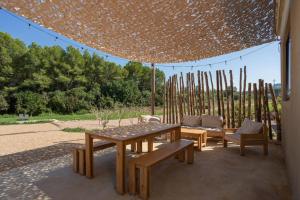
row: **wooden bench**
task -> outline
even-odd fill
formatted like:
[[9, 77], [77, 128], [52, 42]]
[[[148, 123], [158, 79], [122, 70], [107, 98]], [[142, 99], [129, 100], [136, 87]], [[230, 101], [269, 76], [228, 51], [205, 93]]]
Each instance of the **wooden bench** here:
[[[139, 189], [140, 197], [143, 199], [147, 199], [149, 196], [149, 176], [150, 168], [156, 164], [162, 161], [175, 155], [178, 155], [178, 160], [184, 163], [186, 155], [187, 159], [187, 163], [192, 164], [194, 160], [194, 141], [181, 139], [174, 142], [170, 143], [159, 149], [133, 159], [129, 161], [129, 194], [137, 194], [137, 177], [139, 177]], [[139, 171], [139, 176], [138, 176], [137, 172]]]
[[[86, 168], [85, 163], [85, 147], [83, 144], [83, 146], [75, 148], [73, 151], [73, 168], [74, 172], [78, 173], [82, 175], [85, 175]], [[93, 151], [97, 151], [101, 150], [115, 146], [115, 143], [103, 141], [98, 141], [100, 142], [95, 142], [93, 146]]]

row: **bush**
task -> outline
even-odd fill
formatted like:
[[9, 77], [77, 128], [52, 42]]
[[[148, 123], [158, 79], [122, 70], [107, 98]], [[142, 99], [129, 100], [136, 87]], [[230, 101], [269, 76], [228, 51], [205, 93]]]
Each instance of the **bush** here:
[[48, 105], [52, 111], [58, 113], [63, 113], [61, 114], [67, 113], [67, 106], [66, 104], [68, 103], [67, 100], [65, 93], [65, 92], [60, 91], [56, 91], [51, 94], [50, 100]]
[[0, 111], [7, 111], [9, 107], [9, 106], [4, 96], [2, 95], [0, 95]]
[[27, 113], [31, 115], [29, 116], [33, 116], [38, 115], [44, 112], [48, 111], [46, 106], [48, 102], [47, 96], [36, 93], [31, 92], [29, 91], [25, 91], [27, 92], [22, 92], [18, 93], [15, 95], [16, 101], [16, 112], [19, 113]]

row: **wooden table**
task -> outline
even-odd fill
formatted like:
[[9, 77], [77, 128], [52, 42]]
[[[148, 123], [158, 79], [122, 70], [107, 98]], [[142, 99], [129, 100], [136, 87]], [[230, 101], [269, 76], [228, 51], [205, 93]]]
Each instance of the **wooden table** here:
[[148, 141], [148, 145], [152, 145], [154, 136], [155, 137], [163, 134], [172, 133], [173, 137], [170, 137], [174, 140], [180, 139], [180, 125], [168, 124], [144, 123], [134, 125], [115, 128], [97, 131], [88, 131], [85, 133], [86, 151], [86, 176], [92, 179], [93, 175], [93, 139], [100, 139], [116, 143], [116, 189], [118, 193], [123, 194], [125, 193], [125, 161], [126, 145], [135, 143], [139, 143], [146, 138]]
[[197, 140], [198, 148], [199, 151], [202, 151], [202, 147], [203, 145], [206, 146], [207, 138], [207, 132], [206, 130], [191, 128], [186, 128], [182, 127], [181, 130], [181, 137], [183, 137], [192, 138]]

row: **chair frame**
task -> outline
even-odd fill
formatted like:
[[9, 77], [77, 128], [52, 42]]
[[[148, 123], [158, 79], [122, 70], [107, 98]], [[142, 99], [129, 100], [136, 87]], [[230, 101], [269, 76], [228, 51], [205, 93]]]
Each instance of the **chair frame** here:
[[239, 134], [238, 136], [233, 134], [226, 134], [226, 132], [232, 132], [234, 133], [239, 129], [235, 128], [229, 128], [225, 129], [223, 137], [223, 145], [225, 149], [228, 145], [228, 141], [230, 141], [232, 142], [240, 145], [240, 155], [243, 156], [245, 155], [245, 147], [248, 146], [262, 145], [263, 147], [264, 155], [268, 155], [268, 133], [266, 125], [263, 125], [263, 128], [261, 132], [260, 133], [252, 134]]

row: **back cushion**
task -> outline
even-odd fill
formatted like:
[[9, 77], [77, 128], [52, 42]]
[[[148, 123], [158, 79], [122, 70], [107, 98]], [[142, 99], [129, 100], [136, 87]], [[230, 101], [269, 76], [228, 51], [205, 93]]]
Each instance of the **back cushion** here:
[[246, 118], [239, 129], [236, 132], [236, 133], [241, 134], [256, 134], [261, 132], [263, 128], [263, 124], [259, 122], [255, 122], [251, 120]]
[[208, 128], [223, 128], [223, 121], [222, 117], [218, 116], [204, 115], [202, 115], [202, 126]]
[[181, 125], [186, 126], [193, 126], [191, 127], [201, 126], [201, 116], [183, 116]]

